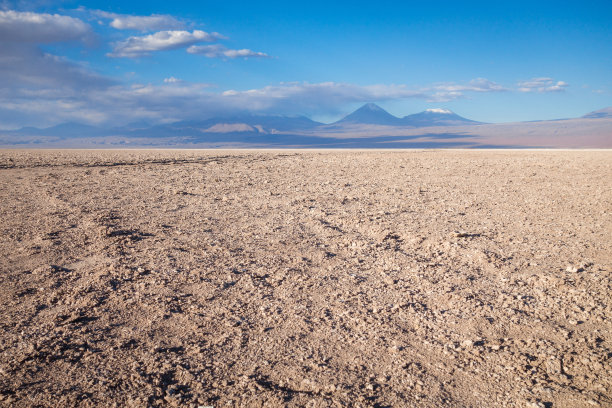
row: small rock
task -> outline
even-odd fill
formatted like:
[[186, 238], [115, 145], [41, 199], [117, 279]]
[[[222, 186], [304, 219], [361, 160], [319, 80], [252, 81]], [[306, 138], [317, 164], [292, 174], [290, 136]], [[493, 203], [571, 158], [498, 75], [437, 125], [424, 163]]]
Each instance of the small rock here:
[[561, 373], [562, 369], [560, 361], [555, 358], [549, 358], [551, 359], [547, 360], [545, 366], [547, 371], [549, 375], [556, 375]]

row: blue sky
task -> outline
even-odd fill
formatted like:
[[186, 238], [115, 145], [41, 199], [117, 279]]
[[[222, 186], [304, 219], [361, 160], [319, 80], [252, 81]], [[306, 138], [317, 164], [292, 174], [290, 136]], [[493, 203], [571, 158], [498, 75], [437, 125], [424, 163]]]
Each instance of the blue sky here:
[[575, 117], [612, 104], [612, 1], [563, 2], [539, 1], [331, 2], [89, 1], [0, 1], [0, 127], [43, 126], [69, 121], [99, 124], [121, 124], [140, 121], [165, 122], [241, 112], [305, 115], [325, 122], [335, 120], [364, 103], [375, 102], [399, 117], [430, 108], [447, 108], [471, 119], [488, 122], [502, 122]]

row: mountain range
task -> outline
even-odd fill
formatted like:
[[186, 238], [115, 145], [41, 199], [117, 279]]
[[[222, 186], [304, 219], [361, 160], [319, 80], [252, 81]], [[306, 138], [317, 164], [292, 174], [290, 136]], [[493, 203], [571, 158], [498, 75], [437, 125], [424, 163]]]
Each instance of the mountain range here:
[[352, 113], [331, 125], [360, 124], [368, 124], [388, 126], [428, 127], [431, 126], [448, 126], [468, 124], [477, 124], [478, 122], [464, 118], [449, 110], [443, 109], [428, 109], [425, 111], [400, 118], [392, 115], [374, 103], [369, 103], [364, 105]]
[[[128, 145], [141, 146], [224, 147], [427, 147], [556, 147], [612, 147], [612, 107], [606, 108], [589, 113], [580, 118], [551, 121], [522, 122], [506, 124], [488, 124], [464, 118], [449, 110], [438, 108], [400, 117], [392, 115], [376, 104], [368, 103], [338, 121], [327, 125], [302, 116], [256, 115], [248, 114], [176, 122], [168, 124], [152, 125], [145, 123], [135, 123], [119, 127], [107, 128], [75, 123], [66, 123], [46, 128], [26, 127], [11, 131], [0, 131], [0, 146], [71, 146], [75, 147]], [[513, 143], [517, 140], [528, 141], [527, 145]], [[531, 139], [523, 137], [531, 135]]]
[[328, 125], [314, 121], [304, 116], [259, 115], [249, 114], [230, 116], [223, 116], [200, 120], [181, 121], [162, 125], [148, 125], [144, 123], [129, 124], [121, 127], [106, 128], [77, 123], [65, 123], [46, 128], [25, 127], [17, 130], [2, 132], [35, 136], [50, 136], [67, 138], [118, 135], [159, 135], [173, 136], [187, 132], [194, 131], [205, 133], [225, 133], [248, 132], [267, 134], [302, 131], [320, 128], [337, 128], [347, 125], [375, 125], [405, 127], [449, 126], [465, 124], [475, 124], [480, 123], [462, 117], [448, 110], [442, 109], [429, 109], [423, 112], [406, 116], [399, 118], [392, 115], [376, 104], [368, 103], [338, 121]]

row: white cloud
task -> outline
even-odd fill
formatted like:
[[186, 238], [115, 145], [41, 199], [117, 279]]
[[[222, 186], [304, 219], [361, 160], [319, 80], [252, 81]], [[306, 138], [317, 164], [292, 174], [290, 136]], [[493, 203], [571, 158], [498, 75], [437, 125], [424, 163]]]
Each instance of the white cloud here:
[[518, 92], [536, 92], [540, 93], [551, 92], [561, 92], [565, 90], [569, 85], [569, 84], [563, 81], [556, 81], [552, 78], [546, 77], [540, 77], [536, 78], [532, 78], [531, 80], [523, 81], [518, 81]]
[[432, 93], [428, 95], [427, 102], [449, 102], [458, 99], [460, 99], [465, 97], [463, 93], [458, 91], [438, 91]]
[[95, 10], [91, 12], [100, 18], [111, 19], [110, 26], [117, 29], [123, 30], [151, 31], [169, 29], [175, 29], [184, 27], [184, 24], [173, 16], [167, 15], [154, 14], [149, 16], [139, 16], [113, 13], [100, 10]]
[[192, 32], [181, 30], [172, 30], [186, 26], [183, 22], [170, 15], [155, 14], [148, 16], [140, 16], [114, 13], [101, 10], [89, 10], [81, 6], [77, 10], [105, 19], [111, 19], [110, 26], [120, 30], [130, 30], [145, 31], [162, 30], [152, 34], [143, 36], [131, 36], [124, 40], [118, 41], [113, 44], [113, 52], [106, 54], [110, 57], [118, 57], [133, 58], [150, 55], [154, 51], [168, 50], [188, 47], [187, 52], [193, 54], [199, 54], [211, 58], [223, 58], [227, 59], [246, 58], [271, 58], [268, 54], [247, 49], [230, 49], [221, 44], [203, 45], [192, 45], [202, 42], [213, 42], [227, 38], [216, 32], [209, 33], [197, 29]]
[[467, 91], [474, 92], [502, 92], [508, 90], [500, 85], [494, 82], [484, 78], [477, 78], [472, 80], [467, 84], [456, 84], [452, 83], [446, 84], [441, 84], [434, 87], [437, 91], [446, 92], [463, 92]]
[[485, 78], [477, 78], [472, 80], [466, 84], [459, 84], [451, 83], [441, 84], [434, 86], [434, 89], [441, 92], [503, 92], [508, 90], [499, 84], [489, 80]]
[[477, 78], [470, 81], [466, 84], [446, 83], [436, 85], [431, 89], [432, 93], [430, 95], [428, 100], [434, 102], [447, 102], [465, 97], [465, 92], [477, 92], [481, 93], [490, 92], [504, 92], [508, 90], [501, 85], [484, 78]]
[[438, 113], [445, 114], [452, 114], [452, 111], [448, 110], [449, 109], [435, 108], [429, 108], [431, 109], [426, 109], [426, 112]]
[[86, 120], [118, 124], [141, 120], [156, 122], [192, 119], [243, 112], [278, 114], [334, 114], [343, 112], [347, 104], [415, 98], [434, 100], [441, 98], [440, 92], [447, 98], [457, 98], [463, 95], [460, 91], [437, 91], [437, 86], [416, 90], [401, 84], [379, 84], [364, 86], [346, 83], [330, 82], [315, 83], [299, 82], [284, 83], [254, 89], [217, 91], [208, 84], [184, 82], [169, 76], [162, 85], [140, 84], [126, 86], [111, 84], [86, 88], [88, 92], [82, 92], [80, 82], [75, 82], [72, 88], [68, 86], [54, 89], [51, 82], [32, 91], [37, 93], [35, 97], [16, 90], [12, 95], [0, 95], [0, 121], [20, 115], [21, 121], [29, 124], [45, 121], [55, 123]]
[[106, 86], [114, 82], [93, 72], [85, 67], [60, 57], [45, 53], [34, 47], [21, 47], [9, 44], [0, 44], [0, 89], [44, 89], [55, 90], [66, 88], [76, 92], [99, 86]]
[[209, 33], [199, 30], [195, 30], [192, 32], [180, 30], [170, 30], [168, 31], [161, 31], [145, 36], [133, 36], [129, 37], [125, 40], [115, 43], [113, 51], [107, 56], [118, 57], [124, 57], [131, 58], [149, 55], [151, 52], [176, 49], [186, 47], [195, 43], [216, 41], [225, 38], [217, 32]]
[[[480, 77], [465, 83], [444, 83], [416, 89], [400, 84], [379, 84], [363, 86], [348, 83], [328, 82], [315, 83], [301, 82], [282, 83], [254, 89], [217, 91], [208, 84], [185, 82], [173, 76], [165, 78], [160, 85], [145, 84], [123, 85], [97, 74], [87, 67], [43, 52], [32, 43], [0, 41], [0, 121], [3, 127], [28, 125], [45, 126], [72, 121], [118, 125], [140, 120], [154, 123], [192, 119], [243, 112], [282, 114], [340, 114], [348, 104], [418, 98], [441, 102], [461, 98], [470, 93], [501, 92], [508, 89], [492, 81]], [[133, 36], [115, 44], [114, 56], [135, 57], [157, 51], [193, 46], [196, 42], [213, 41], [221, 38], [220, 34], [196, 31], [163, 31], [143, 36]], [[549, 78], [535, 78], [529, 81], [521, 81], [521, 87], [534, 92], [549, 92], [567, 87], [567, 83]], [[230, 50], [218, 43], [208, 47], [199, 45], [195, 50], [201, 53], [223, 58], [250, 57], [253, 51]], [[66, 34], [55, 38], [74, 38]], [[189, 52], [194, 53], [194, 47], [190, 47]]]
[[4, 126], [14, 123], [37, 123], [38, 119], [47, 120], [53, 117], [53, 112], [78, 106], [83, 94], [104, 89], [115, 83], [108, 78], [100, 76], [84, 65], [44, 52], [39, 48], [39, 44], [80, 40], [87, 41], [92, 34], [91, 27], [79, 19], [63, 15], [26, 12], [9, 11], [0, 11], [0, 123]]
[[477, 78], [470, 81], [469, 84], [469, 91], [482, 92], [503, 92], [508, 90], [501, 85], [494, 82], [484, 78]]
[[269, 58], [270, 56], [262, 52], [257, 52], [247, 49], [243, 49], [237, 50], [229, 49], [222, 45], [218, 44], [211, 45], [207, 45], [203, 46], [193, 45], [188, 48], [186, 52], [193, 54], [199, 54], [211, 58], [229, 58], [233, 59], [238, 58]]
[[378, 101], [409, 98], [425, 98], [423, 93], [409, 89], [403, 85], [379, 85], [361, 86], [353, 84], [330, 82], [322, 83], [284, 83], [279, 85], [243, 91], [229, 90], [222, 93], [229, 101], [242, 104], [248, 109], [284, 113], [316, 112], [327, 113], [341, 109], [344, 104], [351, 102], [361, 102]]
[[73, 17], [55, 14], [51, 14], [28, 12], [9, 11], [0, 11], [0, 40], [14, 43], [18, 42], [23, 43], [46, 43], [77, 40], [81, 40], [90, 35], [90, 26], [79, 19]]
[[[0, 121], [3, 127], [16, 127], [25, 125], [54, 124], [66, 121], [101, 121], [106, 118], [105, 108], [100, 109], [95, 103], [90, 103], [90, 96], [98, 95], [113, 86], [114, 81], [93, 72], [86, 67], [57, 56], [44, 53], [33, 47], [12, 47], [0, 43]], [[6, 60], [11, 60], [7, 65]]]
[[412, 91], [401, 85], [383, 85], [361, 86], [350, 84], [329, 82], [313, 84], [307, 83], [288, 83], [243, 91], [231, 90], [223, 92], [215, 92], [208, 83], [168, 82], [161, 85], [144, 84], [127, 86], [109, 84], [105, 86], [86, 88], [88, 92], [83, 92], [78, 82], [72, 88], [68, 87], [53, 89], [48, 85], [35, 89], [28, 96], [19, 88], [7, 94], [0, 94], [0, 123], [13, 123], [17, 121], [22, 125], [46, 126], [69, 121], [121, 124], [141, 120], [157, 123], [165, 121], [192, 119], [243, 112], [279, 114], [290, 114], [339, 113], [347, 103], [425, 97], [420, 92]]

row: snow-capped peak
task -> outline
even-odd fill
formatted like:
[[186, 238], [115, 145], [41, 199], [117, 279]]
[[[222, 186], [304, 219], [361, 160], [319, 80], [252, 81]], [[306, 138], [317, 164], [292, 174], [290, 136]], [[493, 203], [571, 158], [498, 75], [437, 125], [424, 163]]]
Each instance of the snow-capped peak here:
[[436, 108], [432, 108], [430, 109], [426, 109], [426, 112], [434, 113], [447, 114], [452, 114], [452, 111], [446, 109]]

